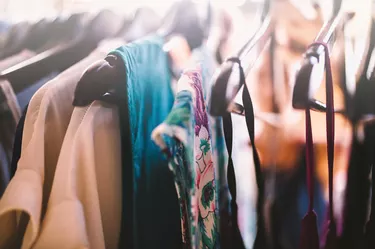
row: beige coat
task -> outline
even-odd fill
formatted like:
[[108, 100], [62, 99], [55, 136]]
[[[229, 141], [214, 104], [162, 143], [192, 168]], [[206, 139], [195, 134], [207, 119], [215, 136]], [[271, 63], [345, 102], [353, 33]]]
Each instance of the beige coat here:
[[108, 52], [108, 47], [105, 49], [99, 49], [94, 52], [88, 57], [62, 73], [58, 77], [44, 85], [31, 99], [25, 121], [22, 145], [22, 150], [16, 173], [7, 188], [0, 202], [0, 248], [9, 249], [21, 248], [26, 249], [31, 248], [38, 236], [41, 220], [43, 220], [55, 173], [56, 165], [65, 134], [73, 111], [72, 98], [75, 87], [85, 68], [95, 61], [105, 56]]
[[87, 107], [75, 108], [63, 143], [56, 169], [55, 176], [45, 218], [43, 222], [39, 238], [33, 248], [38, 249], [47, 249], [51, 248], [62, 249], [76, 249], [80, 248], [101, 249], [116, 249], [118, 245], [121, 221], [121, 149], [119, 125], [117, 108], [97, 101]]

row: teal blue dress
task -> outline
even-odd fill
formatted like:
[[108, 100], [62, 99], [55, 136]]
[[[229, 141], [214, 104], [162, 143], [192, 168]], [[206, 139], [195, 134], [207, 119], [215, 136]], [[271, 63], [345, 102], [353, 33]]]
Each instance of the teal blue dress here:
[[[123, 173], [127, 167], [132, 167], [134, 175], [133, 187], [135, 196], [133, 201], [126, 199], [129, 189], [123, 187], [123, 216], [123, 225], [132, 218], [127, 209], [132, 204], [134, 208], [135, 225], [132, 231], [125, 231], [132, 232], [135, 244], [134, 248], [147, 249], [161, 248], [166, 249], [181, 248], [181, 231], [179, 205], [172, 172], [168, 169], [168, 162], [159, 149], [151, 140], [151, 132], [166, 119], [173, 105], [174, 97], [171, 87], [171, 74], [169, 68], [167, 55], [162, 48], [164, 43], [163, 39], [157, 36], [150, 36], [121, 47], [110, 53], [122, 59], [126, 76], [126, 81], [122, 82], [124, 103], [119, 107], [122, 142], [122, 151]], [[131, 181], [131, 177], [123, 174], [123, 181]], [[124, 186], [130, 182], [123, 182]]]

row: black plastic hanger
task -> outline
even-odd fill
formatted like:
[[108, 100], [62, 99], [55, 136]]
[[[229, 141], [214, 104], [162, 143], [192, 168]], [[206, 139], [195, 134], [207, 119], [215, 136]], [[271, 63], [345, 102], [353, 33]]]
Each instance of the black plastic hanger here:
[[[355, 100], [354, 112], [351, 118], [353, 119], [354, 123], [356, 123], [356, 132], [364, 134], [364, 131], [367, 125], [375, 124], [375, 104], [373, 96], [374, 85], [375, 81], [375, 37], [371, 37], [372, 41], [370, 45], [369, 53], [367, 57], [365, 65], [367, 66], [363, 73], [362, 78], [362, 82], [361, 80], [358, 87], [360, 92], [356, 92]], [[372, 33], [374, 33], [375, 23], [373, 20], [373, 29]]]
[[22, 50], [23, 43], [28, 35], [29, 34], [29, 30], [31, 29], [33, 25], [28, 22], [24, 21], [13, 25], [7, 35], [6, 40], [3, 47], [0, 52], [0, 60], [4, 59], [13, 55], [16, 54]]
[[[305, 53], [301, 66], [297, 74], [293, 93], [292, 104], [295, 109], [301, 109], [305, 110], [308, 106], [313, 110], [321, 112], [325, 112], [327, 108], [325, 104], [313, 98], [314, 95], [319, 88], [322, 82], [324, 71], [324, 63], [321, 62], [324, 60], [324, 46], [317, 44], [309, 47]], [[315, 42], [322, 42], [327, 44], [331, 50], [336, 40], [343, 31], [345, 23], [353, 17], [353, 13], [347, 13], [341, 9], [342, 0], [336, 0], [334, 3], [334, 12], [333, 16], [329, 21], [325, 23], [315, 39]], [[343, 110], [335, 110], [336, 113], [343, 113]], [[313, 72], [313, 69], [320, 71]], [[318, 79], [314, 79], [315, 76]]]
[[80, 32], [83, 32], [85, 25], [88, 21], [88, 13], [74, 13], [68, 17], [57, 17], [53, 22], [48, 29], [47, 34], [48, 32], [48, 37], [46, 37], [46, 41], [43, 46], [37, 49], [37, 53], [41, 53], [54, 47], [60, 44], [65, 43], [72, 40], [79, 35]]
[[[89, 104], [93, 101], [101, 98], [108, 91], [116, 88], [115, 85], [118, 81], [118, 75], [126, 76], [126, 74], [122, 73], [123, 67], [119, 61], [119, 59], [114, 56], [109, 56], [98, 64], [92, 67], [84, 73], [77, 85], [73, 103], [77, 106], [84, 106]], [[201, 22], [197, 21], [200, 19], [196, 10], [196, 7], [191, 0], [181, 0], [176, 2], [164, 19], [162, 26], [157, 32], [161, 36], [167, 37], [174, 34], [180, 34], [184, 36], [192, 47], [196, 47], [201, 45], [204, 39], [206, 34], [200, 23], [211, 23], [207, 20], [208, 16]], [[211, 16], [210, 11], [208, 11], [206, 15]], [[121, 72], [117, 72], [117, 68], [121, 68]], [[95, 87], [91, 87], [94, 83]], [[208, 8], [212, 7], [209, 4]], [[194, 33], [196, 31], [199, 33]]]
[[115, 37], [119, 37], [120, 38], [124, 37], [124, 33], [125, 35], [128, 28], [129, 28], [135, 18], [136, 18], [137, 14], [137, 10], [135, 14], [134, 13], [134, 18], [127, 16], [124, 17], [123, 22], [120, 28], [116, 34], [115, 33]]
[[210, 3], [206, 1], [208, 6], [207, 5], [207, 9], [206, 16], [202, 18], [198, 12], [197, 5], [191, 0], [180, 0], [175, 3], [167, 14], [164, 18], [163, 23], [158, 32], [158, 33], [164, 37], [168, 37], [173, 34], [174, 35], [178, 34], [183, 36], [187, 41], [191, 50], [201, 46], [204, 40], [207, 36], [209, 32], [211, 20], [211, 7]]
[[6, 79], [11, 83], [15, 93], [21, 92], [21, 91], [49, 73], [56, 71], [62, 71], [79, 61], [88, 55], [91, 51], [95, 49], [97, 45], [102, 39], [113, 36], [117, 30], [114, 30], [116, 26], [115, 23], [119, 23], [121, 21], [112, 11], [104, 10], [95, 16], [83, 33], [78, 37], [72, 41], [57, 46], [10, 68], [1, 72], [0, 75], [0, 79]]
[[50, 35], [50, 32], [53, 27], [55, 23], [52, 19], [43, 18], [35, 24], [33, 26], [29, 31], [29, 33], [25, 39], [22, 46], [24, 46], [20, 49], [26, 48], [32, 51], [36, 51], [44, 45], [48, 39]]
[[[239, 75], [238, 67], [238, 64], [231, 61], [225, 61], [220, 67], [218, 72], [213, 79], [213, 84], [211, 92], [210, 113], [214, 116], [222, 116], [229, 111], [240, 115], [244, 115], [244, 108], [243, 106], [233, 102], [233, 100], [242, 86]], [[239, 58], [246, 74], [250, 71], [268, 43], [271, 39], [274, 26], [271, 17], [271, 0], [266, 0], [261, 16], [262, 23], [254, 35], [252, 35], [243, 47], [239, 51], [235, 57]], [[237, 72], [236, 77], [232, 77], [234, 72]]]
[[[224, 234], [221, 239], [221, 246], [224, 248], [244, 248], [237, 222], [236, 187], [236, 180], [233, 163], [231, 158], [232, 142], [232, 127], [231, 112], [245, 116], [247, 126], [253, 151], [253, 156], [257, 186], [258, 186], [257, 215], [257, 233], [254, 244], [254, 248], [268, 248], [268, 242], [265, 237], [266, 233], [265, 227], [263, 207], [264, 203], [264, 183], [263, 176], [261, 172], [259, 157], [256, 150], [254, 132], [254, 112], [249, 90], [245, 82], [246, 74], [250, 71], [268, 43], [270, 41], [270, 50], [271, 62], [273, 63], [274, 38], [273, 33], [274, 26], [271, 17], [271, 1], [266, 1], [260, 17], [262, 23], [254, 35], [252, 35], [243, 47], [239, 51], [237, 55], [228, 59], [221, 65], [220, 69], [213, 79], [213, 85], [211, 90], [210, 111], [211, 115], [222, 117], [224, 130], [225, 139], [229, 157], [227, 175], [218, 176], [222, 179], [226, 179], [231, 197], [231, 217], [220, 221], [220, 226], [221, 234]], [[241, 87], [243, 87], [243, 106], [232, 102]], [[225, 207], [221, 207], [221, 216], [226, 217]], [[225, 197], [219, 203], [226, 203]], [[272, 70], [272, 78], [273, 76], [273, 64], [271, 64]]]
[[36, 51], [45, 44], [49, 37], [51, 29], [53, 28], [54, 24], [55, 24], [53, 20], [45, 18], [42, 18], [42, 19], [31, 25], [31, 26], [28, 30], [26, 35], [21, 39], [23, 40], [19, 40], [19, 43], [14, 45], [11, 49], [6, 49], [1, 57], [5, 58], [9, 56], [10, 55], [15, 54], [20, 52], [24, 49], [27, 49], [32, 51]]
[[136, 10], [134, 17], [131, 21], [125, 20], [120, 34], [117, 36], [123, 38], [126, 42], [130, 42], [138, 39], [156, 31], [160, 27], [161, 23], [161, 19], [153, 9], [147, 7], [143, 7]]
[[48, 36], [43, 38], [44, 40], [42, 44], [36, 49], [33, 51], [40, 51], [39, 53], [44, 51], [47, 50], [47, 46], [52, 42], [50, 41], [55, 41], [58, 36], [58, 41], [56, 41], [54, 45], [49, 45], [52, 47], [62, 40], [63, 40], [62, 36], [69, 36], [69, 34], [65, 34], [64, 30], [63, 29], [64, 24], [67, 20], [67, 18], [62, 16], [59, 16], [54, 19], [48, 27], [46, 27], [46, 31], [45, 31], [48, 35]]
[[[117, 83], [126, 81], [127, 72], [124, 71], [123, 61], [115, 56], [109, 55], [103, 60], [99, 61], [87, 69], [77, 84], [74, 95], [73, 106], [85, 106], [98, 99], [106, 99], [110, 102], [112, 98], [116, 98], [116, 89], [127, 87], [123, 84], [119, 85]], [[184, 35], [192, 47], [198, 46], [203, 43], [204, 33], [192, 34], [195, 30], [190, 28], [197, 25], [197, 19], [185, 18], [187, 14], [183, 12], [191, 13], [190, 7], [191, 2], [185, 0], [178, 3], [182, 5], [175, 5], [176, 11], [182, 13], [174, 13], [171, 23], [170, 18], [166, 18], [164, 23], [173, 24], [170, 26], [165, 26], [157, 32], [164, 37], [174, 34], [180, 34]], [[135, 244], [133, 233], [136, 222], [134, 218], [133, 206], [130, 202], [134, 199], [134, 186], [133, 171], [132, 167], [126, 167], [123, 172], [124, 179], [129, 179], [124, 182], [124, 193], [123, 200], [129, 204], [123, 213], [122, 228], [121, 228], [123, 236], [120, 242], [120, 246], [127, 248], [134, 248]], [[123, 103], [120, 108], [126, 107], [126, 103]], [[125, 145], [128, 138], [121, 137], [125, 140]], [[126, 112], [124, 117], [127, 117]], [[113, 94], [106, 94], [109, 92]], [[199, 16], [193, 16], [196, 18]], [[109, 96], [109, 98], [104, 97]]]

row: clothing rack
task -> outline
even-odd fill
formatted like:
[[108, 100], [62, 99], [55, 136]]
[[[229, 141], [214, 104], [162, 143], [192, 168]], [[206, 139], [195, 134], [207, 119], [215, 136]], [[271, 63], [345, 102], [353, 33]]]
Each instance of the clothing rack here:
[[[371, 98], [375, 74], [374, 21], [370, 16], [371, 23], [361, 23], [359, 28], [372, 31], [368, 36], [361, 36], [347, 29], [362, 12], [348, 7], [346, 1], [333, 0], [331, 18], [323, 18], [327, 5], [304, 0], [228, 1], [175, 0], [164, 16], [159, 16], [155, 8], [140, 7], [129, 15], [120, 14], [128, 3], [130, 9], [138, 4], [126, 1], [118, 4], [118, 10], [103, 9], [91, 13], [97, 4], [89, 0], [85, 12], [66, 15], [68, 10], [62, 10], [61, 15], [14, 23], [9, 20], [1, 20], [0, 45], [0, 249], [83, 248], [106, 249], [182, 248], [187, 249], [211, 248], [234, 249], [370, 249], [375, 247], [375, 215], [370, 192], [375, 190], [370, 174], [373, 163], [375, 107]], [[336, 54], [356, 58], [355, 70], [346, 70], [350, 65], [336, 59]], [[355, 81], [353, 94], [349, 99], [344, 75]], [[346, 48], [355, 45], [354, 38], [362, 39], [366, 50]], [[61, 8], [69, 8], [67, 2], [62, 0]], [[326, 102], [319, 100], [325, 94]]]

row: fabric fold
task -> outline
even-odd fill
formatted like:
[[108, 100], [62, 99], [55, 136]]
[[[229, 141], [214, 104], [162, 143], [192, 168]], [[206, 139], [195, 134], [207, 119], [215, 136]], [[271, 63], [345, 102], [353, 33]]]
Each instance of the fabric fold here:
[[174, 173], [176, 187], [179, 197], [181, 217], [181, 225], [183, 238], [184, 248], [219, 248], [217, 213], [217, 202], [218, 194], [216, 193], [215, 168], [212, 158], [211, 132], [209, 127], [208, 118], [202, 85], [202, 77], [199, 69], [195, 70], [186, 70], [182, 75], [177, 85], [177, 93], [174, 105], [166, 120], [153, 131], [152, 137], [169, 159], [169, 168]]

